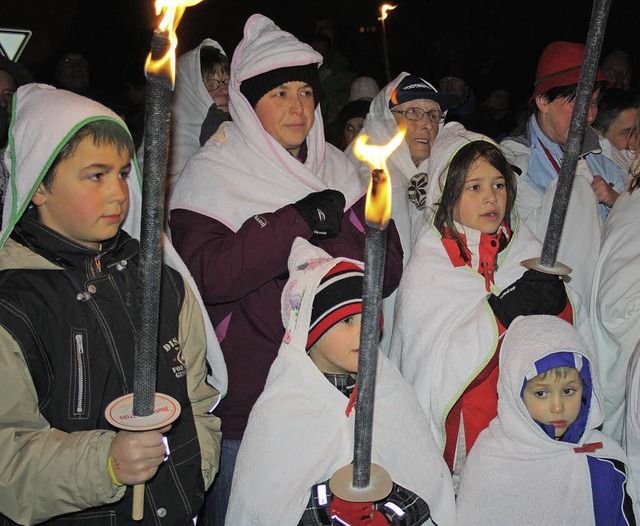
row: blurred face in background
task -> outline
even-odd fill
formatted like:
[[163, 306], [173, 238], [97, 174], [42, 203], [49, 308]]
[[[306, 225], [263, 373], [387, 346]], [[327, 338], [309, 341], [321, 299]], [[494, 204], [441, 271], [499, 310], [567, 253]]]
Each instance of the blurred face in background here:
[[88, 88], [90, 83], [89, 70], [89, 63], [87, 59], [84, 55], [77, 53], [68, 53], [58, 60], [55, 73], [56, 79], [62, 88], [75, 92], [79, 92]]
[[343, 141], [343, 146], [346, 148], [355, 138], [359, 134], [363, 127], [364, 122], [364, 118], [360, 117], [353, 117], [347, 121], [344, 128]]
[[630, 108], [622, 111], [612, 123], [607, 131], [604, 135], [617, 150], [627, 150], [636, 151], [638, 139], [636, 125], [636, 121], [640, 112], [640, 108]]
[[[558, 98], [550, 102], [544, 94], [538, 96], [535, 100], [539, 111], [537, 118], [538, 123], [546, 136], [555, 143], [564, 146], [567, 144], [569, 129], [573, 112], [575, 101], [567, 98]], [[584, 132], [595, 121], [598, 111], [598, 105], [599, 89], [593, 93], [588, 109]]]

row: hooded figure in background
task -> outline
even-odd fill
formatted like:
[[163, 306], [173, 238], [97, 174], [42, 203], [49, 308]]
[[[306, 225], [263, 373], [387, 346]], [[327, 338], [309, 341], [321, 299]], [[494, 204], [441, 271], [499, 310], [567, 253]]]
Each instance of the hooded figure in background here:
[[[238, 457], [227, 519], [227, 524], [242, 525], [272, 524], [297, 525], [304, 511], [313, 486], [328, 479], [340, 468], [353, 461], [355, 409], [349, 410], [349, 398], [332, 383], [321, 371], [308, 355], [311, 320], [317, 316], [315, 296], [335, 284], [322, 279], [337, 265], [344, 262], [361, 267], [362, 263], [342, 258], [332, 258], [325, 252], [300, 238], [294, 242], [289, 260], [290, 278], [282, 294], [282, 317], [286, 332], [277, 357], [270, 371], [264, 391], [254, 406]], [[411, 388], [385, 356], [378, 352], [373, 428], [372, 461], [387, 470], [393, 481], [421, 497], [429, 505], [434, 525], [451, 525], [455, 520], [453, 492], [450, 476], [428, 429], [428, 423]], [[341, 295], [341, 303], [332, 304], [324, 321], [316, 321], [314, 327], [319, 327], [330, 319], [337, 319], [339, 308], [347, 302]]]
[[[216, 70], [210, 73], [226, 78], [228, 83], [229, 71], [229, 63], [225, 53], [219, 43], [214, 40], [206, 38], [197, 47], [182, 54], [177, 60], [176, 69], [175, 92], [172, 99], [172, 111], [171, 136], [168, 172], [169, 184], [173, 184], [191, 156], [201, 148], [200, 137], [203, 124], [206, 118], [210, 120], [216, 115], [227, 114], [227, 118], [219, 117], [215, 120], [221, 122], [231, 119], [228, 115], [228, 97], [227, 86], [223, 84], [214, 94], [210, 94], [205, 83], [203, 65], [201, 56], [209, 48], [214, 48], [222, 54], [219, 64], [215, 66]], [[138, 160], [141, 168], [144, 160], [144, 141], [138, 152]]]
[[[545, 316], [528, 316], [515, 319], [505, 337], [500, 357], [498, 417], [480, 435], [469, 457], [463, 473], [457, 500], [457, 523], [466, 526], [493, 524], [557, 524], [581, 526], [587, 524], [636, 525], [631, 495], [635, 495], [633, 482], [629, 477], [626, 455], [614, 440], [597, 430], [603, 419], [597, 361], [591, 349], [571, 325], [555, 317]], [[568, 370], [577, 370], [582, 387], [578, 410], [569, 416], [568, 396], [574, 388], [562, 389], [563, 402], [556, 402], [552, 384], [560, 378], [553, 370], [559, 367]], [[539, 418], [553, 420], [553, 425], [533, 418], [523, 398], [527, 383], [543, 373], [549, 373], [541, 390], [535, 394], [541, 401], [553, 400], [548, 407], [553, 408], [548, 414], [539, 413]], [[555, 433], [558, 420], [565, 418], [567, 422], [574, 418], [561, 436]]]

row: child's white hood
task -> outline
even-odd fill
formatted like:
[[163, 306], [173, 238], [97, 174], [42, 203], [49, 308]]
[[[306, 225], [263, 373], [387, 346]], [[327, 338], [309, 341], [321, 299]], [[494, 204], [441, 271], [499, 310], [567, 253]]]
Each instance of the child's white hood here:
[[543, 450], [547, 449], [550, 439], [529, 415], [521, 395], [525, 376], [535, 363], [546, 356], [559, 352], [568, 352], [581, 357], [588, 365], [592, 387], [591, 400], [585, 432], [580, 443], [587, 439], [590, 431], [596, 429], [603, 421], [602, 403], [600, 396], [600, 386], [596, 355], [572, 325], [556, 316], [527, 316], [516, 318], [505, 335], [500, 356], [500, 376], [498, 384], [499, 412], [506, 436], [533, 450], [539, 447]]
[[[42, 84], [29, 84], [19, 88], [14, 97], [14, 110], [9, 136], [9, 144], [4, 155], [4, 161], [10, 173], [10, 177], [5, 198], [0, 236], [0, 247], [4, 245], [13, 228], [29, 205], [32, 196], [57, 155], [62, 148], [79, 128], [92, 121], [99, 120], [112, 120], [126, 126], [119, 116], [101, 104], [70, 92]], [[130, 196], [130, 208], [127, 221], [123, 227], [133, 237], [139, 237], [140, 228], [141, 200], [140, 179], [134, 163], [134, 176], [129, 178]]]
[[459, 122], [449, 122], [440, 131], [436, 139], [431, 152], [429, 167], [429, 176], [427, 185], [426, 206], [426, 214], [432, 223], [436, 211], [435, 204], [439, 202], [447, 179], [449, 166], [451, 161], [462, 147], [474, 141], [484, 141], [492, 144], [499, 148], [497, 144], [487, 136], [467, 130]]

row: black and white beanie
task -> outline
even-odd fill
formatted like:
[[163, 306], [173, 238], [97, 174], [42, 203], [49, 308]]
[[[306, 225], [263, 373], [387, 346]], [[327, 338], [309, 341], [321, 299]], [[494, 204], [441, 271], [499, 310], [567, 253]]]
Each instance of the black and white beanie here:
[[362, 313], [363, 271], [359, 266], [349, 262], [340, 262], [331, 269], [322, 279], [316, 291], [313, 303], [311, 318], [306, 348], [307, 354], [326, 332], [343, 319]]

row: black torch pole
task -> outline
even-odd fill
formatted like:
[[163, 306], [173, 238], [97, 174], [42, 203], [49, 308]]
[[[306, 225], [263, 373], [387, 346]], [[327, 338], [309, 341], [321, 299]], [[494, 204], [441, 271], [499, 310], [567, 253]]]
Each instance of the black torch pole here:
[[[373, 417], [375, 394], [378, 348], [380, 329], [380, 319], [387, 238], [387, 229], [379, 225], [366, 223], [365, 245], [362, 316], [357, 383], [354, 441], [353, 484], [354, 488], [367, 488], [370, 482]], [[374, 170], [372, 174], [372, 198], [376, 195], [379, 177], [386, 177], [383, 170]]]
[[[140, 253], [138, 294], [139, 314], [139, 333], [136, 345], [134, 379], [133, 413], [137, 416], [148, 416], [153, 413], [155, 400], [160, 292], [162, 265], [162, 234], [164, 226], [165, 184], [170, 135], [171, 95], [173, 86], [171, 79], [162, 75], [147, 72], [145, 111], [145, 126]], [[155, 31], [151, 46], [151, 58], [156, 61], [166, 53], [170, 45], [168, 32]]]
[[574, 179], [577, 162], [582, 148], [587, 115], [591, 99], [609, 11], [611, 0], [595, 0], [594, 4], [586, 43], [584, 60], [579, 79], [567, 143], [565, 149], [542, 249], [540, 264], [543, 268], [554, 268], [560, 241]]

